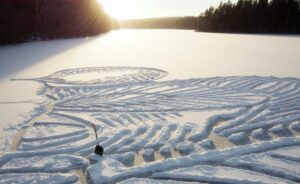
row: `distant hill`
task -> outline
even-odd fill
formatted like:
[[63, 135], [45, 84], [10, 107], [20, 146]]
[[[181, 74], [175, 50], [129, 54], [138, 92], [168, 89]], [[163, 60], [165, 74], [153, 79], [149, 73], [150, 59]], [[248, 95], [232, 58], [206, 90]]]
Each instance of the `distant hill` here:
[[89, 36], [109, 31], [113, 26], [113, 20], [108, 17], [103, 10], [100, 5], [96, 0], [1, 0], [0, 7], [0, 44], [5, 44], [22, 42], [32, 40], [43, 40], [74, 37]]
[[123, 28], [138, 28], [157, 29], [197, 29], [198, 22], [198, 18], [196, 17], [189, 16], [187, 17], [171, 17], [155, 18], [137, 19], [120, 21], [120, 27]]

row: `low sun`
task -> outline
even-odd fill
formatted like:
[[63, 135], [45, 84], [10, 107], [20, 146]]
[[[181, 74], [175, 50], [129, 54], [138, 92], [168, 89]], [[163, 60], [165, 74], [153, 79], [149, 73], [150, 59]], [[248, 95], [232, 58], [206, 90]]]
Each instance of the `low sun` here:
[[139, 18], [141, 12], [139, 12], [140, 10], [139, 6], [141, 5], [139, 1], [137, 0], [126, 0], [128, 1], [122, 0], [98, 0], [102, 5], [106, 12], [111, 16], [120, 20], [136, 18]]

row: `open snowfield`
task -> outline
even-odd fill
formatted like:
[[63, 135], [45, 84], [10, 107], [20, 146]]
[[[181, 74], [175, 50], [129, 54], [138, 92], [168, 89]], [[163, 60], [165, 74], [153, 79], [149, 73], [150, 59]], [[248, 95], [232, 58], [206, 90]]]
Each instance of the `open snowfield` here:
[[[227, 183], [300, 183], [300, 51], [300, 37], [255, 35], [215, 34], [173, 30], [118, 30], [98, 37], [30, 43], [12, 46], [0, 47], [0, 183], [92, 183], [97, 184], [104, 183], [143, 184], [208, 183], [212, 184]], [[93, 154], [96, 142], [93, 130], [93, 125], [97, 126], [99, 141], [106, 151], [103, 158]]]

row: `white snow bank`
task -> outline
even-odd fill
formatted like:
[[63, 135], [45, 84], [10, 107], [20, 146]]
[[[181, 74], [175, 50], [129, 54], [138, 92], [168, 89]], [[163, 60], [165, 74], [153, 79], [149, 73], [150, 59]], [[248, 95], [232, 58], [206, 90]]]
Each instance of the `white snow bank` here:
[[300, 166], [299, 162], [295, 162], [287, 159], [283, 156], [280, 158], [272, 157], [269, 153], [266, 153], [262, 154], [255, 154], [239, 157], [229, 159], [225, 161], [225, 163], [231, 166], [236, 167], [242, 167], [251, 168], [251, 170], [259, 172], [263, 171], [265, 173], [290, 180], [292, 181], [299, 182], [300, 180]]
[[195, 150], [195, 147], [193, 143], [186, 143], [182, 142], [184, 143], [179, 143], [176, 147], [176, 148], [180, 153], [186, 155], [184, 154], [188, 154], [194, 150]]
[[237, 109], [232, 109], [222, 112], [219, 111], [219, 114], [214, 115], [210, 116], [202, 126], [200, 130], [193, 131], [189, 137], [188, 136], [188, 140], [195, 142], [206, 138], [208, 135], [213, 126], [219, 122], [227, 119], [233, 118], [239, 115], [244, 113], [246, 110], [246, 108], [241, 108]]
[[160, 131], [157, 136], [153, 137], [153, 139], [143, 147], [148, 148], [152, 148], [156, 149], [163, 145], [164, 145], [165, 142], [170, 138], [171, 134], [171, 132], [177, 129], [177, 125], [175, 124], [170, 124], [168, 125], [163, 127]]
[[162, 155], [170, 155], [171, 154], [170, 149], [170, 147], [168, 146], [165, 146], [161, 147], [159, 151], [161, 154]]
[[13, 137], [16, 133], [16, 132], [20, 130], [32, 119], [40, 114], [45, 111], [44, 106], [40, 104], [34, 103], [3, 103], [3, 105], [0, 101], [0, 123], [0, 152], [10, 151], [9, 150]]
[[68, 184], [75, 183], [78, 179], [78, 177], [74, 175], [66, 174], [60, 174], [42, 173], [27, 173], [23, 174], [1, 174], [0, 177], [0, 183], [3, 184], [11, 183], [12, 184], [30, 184], [28, 183], [35, 184]]
[[138, 137], [135, 142], [129, 145], [127, 145], [119, 149], [120, 152], [126, 152], [134, 150], [138, 150], [140, 148], [144, 147], [145, 145], [149, 140], [149, 139], [153, 137], [158, 130], [162, 128], [162, 125], [156, 124], [151, 127], [149, 127], [142, 137]]
[[246, 133], [245, 132], [242, 132], [233, 134], [231, 136], [230, 135], [228, 139], [233, 143], [237, 145], [243, 144], [247, 142], [248, 141], [248, 137]]
[[266, 131], [265, 131], [261, 128], [257, 129], [256, 128], [253, 132], [252, 130], [251, 136], [256, 139], [261, 140], [268, 140], [270, 137]]
[[283, 124], [278, 124], [280, 125], [276, 125], [269, 129], [269, 131], [275, 134], [279, 135], [284, 134], [287, 130]]
[[[147, 179], [139, 178], [131, 178], [129, 179], [128, 179], [119, 183], [120, 184], [196, 184], [195, 182], [188, 182], [180, 181], [164, 180]], [[201, 183], [197, 182], [197, 184], [201, 184]], [[203, 182], [202, 184], [205, 184]]]
[[50, 139], [42, 140], [31, 142], [24, 142], [22, 141], [18, 148], [18, 150], [26, 151], [30, 150], [31, 151], [41, 149], [48, 149], [50, 148], [59, 146], [70, 143], [73, 143], [77, 141], [81, 141], [87, 139], [88, 137], [90, 141], [91, 140], [90, 135], [87, 131], [81, 131], [74, 135], [73, 133], [71, 136], [61, 136], [55, 139]]
[[87, 168], [86, 174], [87, 180], [89, 184], [100, 184], [108, 182], [110, 178], [114, 177], [115, 174], [118, 173], [122, 172], [125, 168], [121, 162], [115, 160], [105, 156], [102, 158], [98, 156], [93, 160], [95, 160], [99, 161], [97, 162], [93, 165]]
[[244, 123], [250, 120], [256, 116], [263, 110], [269, 106], [269, 104], [267, 103], [263, 103], [262, 105], [258, 105], [253, 107], [249, 110], [239, 116], [235, 117], [234, 119], [227, 122], [226, 123], [225, 125], [221, 124], [223, 125], [214, 128], [214, 132], [220, 135], [222, 135], [222, 131], [226, 130]]
[[116, 160], [120, 162], [126, 166], [132, 166], [134, 162], [135, 157], [135, 153], [133, 152], [125, 152], [127, 153], [118, 154], [110, 155], [109, 158], [112, 159]]
[[300, 145], [300, 139], [297, 137], [284, 137], [269, 141], [264, 141], [247, 145], [232, 148], [223, 150], [219, 150], [209, 151], [202, 153], [194, 153], [187, 156], [183, 156], [178, 158], [171, 158], [164, 160], [157, 161], [149, 163], [136, 167], [126, 168], [119, 162], [108, 158], [101, 162], [99, 162], [88, 168], [87, 172], [90, 177], [90, 180], [97, 184], [109, 182], [113, 183], [119, 181], [129, 178], [133, 177], [146, 176], [152, 173], [165, 171], [179, 168], [184, 167], [188, 167], [212, 161], [215, 162], [221, 162], [229, 158], [247, 154], [256, 153], [256, 152], [272, 150], [280, 148], [289, 146]]
[[152, 149], [144, 149], [142, 153], [144, 160], [147, 162], [153, 161], [155, 159], [154, 150]]
[[214, 142], [213, 141], [209, 139], [204, 139], [206, 140], [201, 141], [199, 145], [201, 147], [205, 149], [215, 149], [216, 148]]
[[86, 131], [85, 129], [81, 129], [85, 127], [77, 127], [72, 124], [63, 123], [57, 122], [36, 122], [35, 125], [26, 129], [26, 132], [22, 139], [22, 141], [37, 141], [51, 139], [56, 139], [64, 137], [72, 136], [80, 134]]
[[207, 182], [229, 183], [234, 184], [248, 184], [259, 183], [264, 184], [285, 183], [289, 183], [288, 181], [274, 177], [246, 170], [239, 169], [228, 167], [219, 166], [217, 167], [206, 165], [200, 165], [202, 166], [197, 166], [189, 168], [180, 169], [166, 172], [157, 173], [153, 174], [152, 178], [167, 179], [171, 179], [195, 181]]
[[143, 152], [143, 156], [146, 157], [150, 157], [154, 155], [154, 150], [152, 149], [144, 149]]
[[300, 146], [292, 146], [294, 147], [289, 147], [280, 149], [272, 152], [272, 154], [280, 155], [290, 157], [299, 158], [300, 160]]
[[13, 173], [34, 172], [65, 172], [69, 171], [73, 169], [77, 169], [88, 166], [88, 160], [82, 157], [71, 155], [55, 155], [53, 156], [37, 156], [26, 158], [14, 158], [9, 161], [2, 166], [0, 170], [0, 174], [6, 173], [10, 173], [15, 172]]
[[291, 123], [290, 128], [292, 128], [292, 129], [297, 131], [300, 132], [300, 121], [296, 121], [296, 122]]
[[168, 142], [170, 145], [174, 146], [178, 143], [184, 140], [185, 136], [188, 132], [190, 132], [195, 128], [197, 127], [195, 123], [192, 123], [188, 122], [186, 123], [182, 126], [178, 126], [177, 130], [174, 133]]

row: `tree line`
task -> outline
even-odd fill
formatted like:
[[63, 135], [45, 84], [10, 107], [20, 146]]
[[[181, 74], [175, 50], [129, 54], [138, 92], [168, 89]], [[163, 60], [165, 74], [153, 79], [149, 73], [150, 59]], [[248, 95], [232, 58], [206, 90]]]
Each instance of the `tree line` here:
[[230, 1], [226, 2], [221, 2], [217, 8], [211, 7], [197, 17], [181, 17], [161, 18], [149, 19], [129, 20], [121, 22], [119, 26], [126, 28], [165, 28], [188, 29], [192, 29], [200, 31], [213, 32], [224, 32], [247, 33], [283, 33], [300, 34], [300, 0], [238, 0], [235, 4]]
[[[1, 0], [0, 5], [0, 44], [15, 43], [39, 39], [43, 40], [60, 38], [64, 38], [94, 35], [105, 32], [115, 27], [118, 27], [118, 22], [109, 17], [104, 11], [97, 0]], [[216, 32], [260, 33], [285, 33], [300, 34], [300, 0], [239, 0], [235, 3], [229, 2], [221, 2], [217, 8], [211, 7], [197, 17], [178, 17], [158, 18], [131, 20], [120, 22], [120, 26], [126, 28], [159, 28], [182, 29], [192, 29], [201, 31]]]
[[254, 33], [300, 33], [300, 0], [240, 0], [234, 4], [229, 1], [225, 3], [220, 3], [219, 7], [215, 8], [211, 7], [199, 16], [198, 26], [198, 30], [204, 31], [223, 32], [231, 32]]
[[38, 39], [44, 40], [51, 39], [75, 37], [81, 36], [94, 35], [108, 31], [113, 27], [113, 22], [105, 13], [99, 4], [96, 0], [1, 0], [0, 7], [0, 44], [4, 44], [15, 43]]

